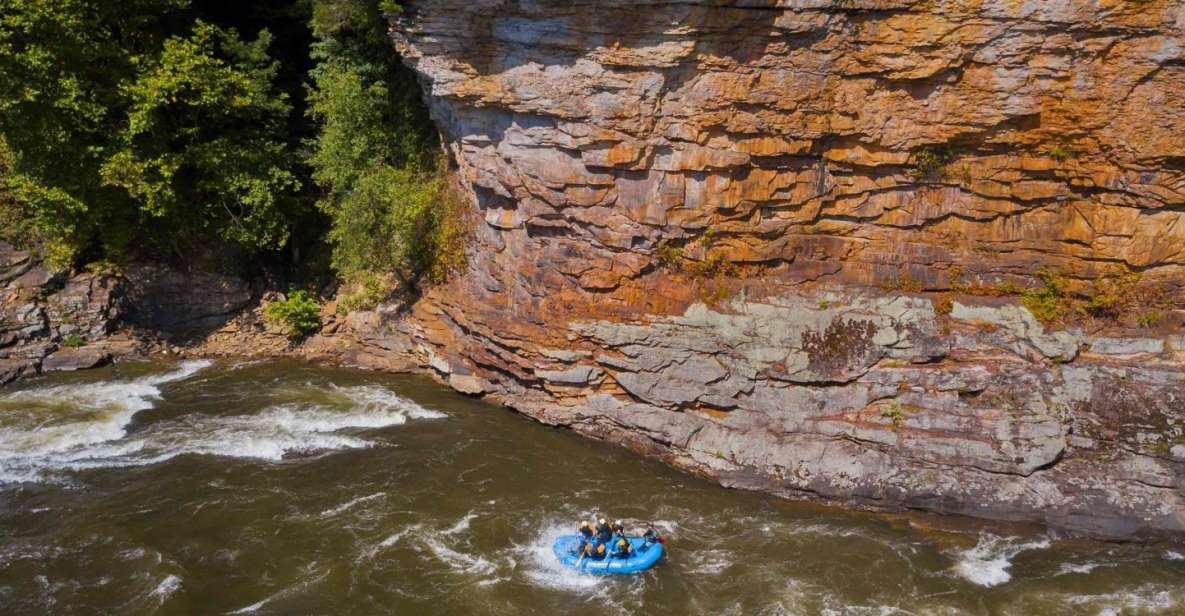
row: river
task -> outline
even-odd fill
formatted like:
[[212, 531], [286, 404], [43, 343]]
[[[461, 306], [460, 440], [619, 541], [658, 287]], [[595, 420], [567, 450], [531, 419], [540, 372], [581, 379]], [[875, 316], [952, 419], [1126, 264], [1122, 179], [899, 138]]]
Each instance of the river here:
[[[537, 424], [497, 406], [458, 395], [426, 379], [283, 362], [132, 362], [77, 374], [36, 379], [0, 390], [0, 605], [4, 614], [551, 614], [603, 616], [617, 614], [1185, 614], [1185, 550], [1179, 547], [1105, 544], [933, 516], [865, 514], [728, 490], [608, 445]], [[556, 565], [549, 546], [554, 538], [601, 511], [634, 525], [651, 519], [668, 535], [669, 555], [643, 575], [606, 579], [573, 573]]]

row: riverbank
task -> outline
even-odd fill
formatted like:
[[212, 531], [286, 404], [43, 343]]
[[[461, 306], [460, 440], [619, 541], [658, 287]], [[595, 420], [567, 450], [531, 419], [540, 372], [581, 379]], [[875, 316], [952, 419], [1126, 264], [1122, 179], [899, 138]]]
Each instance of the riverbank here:
[[[0, 450], [19, 456], [27, 481], [0, 485], [0, 601], [14, 613], [94, 611], [175, 614], [202, 612], [255, 614], [369, 612], [452, 614], [563, 613], [577, 615], [960, 613], [1014, 615], [1125, 613], [1172, 614], [1185, 604], [1181, 545], [1102, 544], [1036, 529], [918, 513], [870, 514], [797, 502], [748, 491], [727, 490], [659, 463], [506, 413], [494, 404], [462, 396], [423, 377], [324, 366], [296, 360], [127, 361], [93, 370], [42, 376], [0, 390]], [[580, 517], [619, 516], [630, 526], [654, 520], [668, 537], [669, 556], [644, 575], [611, 580], [572, 573], [554, 562], [549, 543]], [[5, 457], [0, 467], [16, 470], [15, 458]]]
[[[1048, 331], [1019, 305], [1000, 298], [954, 297], [944, 311], [933, 296], [832, 287], [744, 293], [724, 303], [692, 303], [682, 315], [621, 314], [614, 320], [555, 319], [509, 323], [503, 307], [486, 306], [486, 321], [472, 321], [473, 305], [455, 305], [463, 286], [436, 287], [411, 308], [393, 305], [339, 315], [331, 301], [323, 307], [323, 330], [295, 344], [260, 315], [264, 292], [232, 278], [142, 266], [113, 277], [91, 271], [54, 280], [18, 258], [5, 277], [6, 309], [25, 316], [25, 328], [7, 331], [6, 360], [11, 377], [100, 365], [113, 359], [161, 355], [192, 357], [298, 357], [330, 364], [428, 375], [460, 392], [504, 404], [533, 419], [621, 446], [730, 487], [878, 511], [918, 510], [1045, 525], [1053, 529], [1109, 540], [1141, 540], [1181, 536], [1185, 521], [1181, 484], [1185, 470], [1184, 421], [1174, 400], [1185, 399], [1181, 338], [1170, 328], [1133, 335], [1065, 329]], [[80, 346], [66, 344], [79, 331], [87, 336]]]

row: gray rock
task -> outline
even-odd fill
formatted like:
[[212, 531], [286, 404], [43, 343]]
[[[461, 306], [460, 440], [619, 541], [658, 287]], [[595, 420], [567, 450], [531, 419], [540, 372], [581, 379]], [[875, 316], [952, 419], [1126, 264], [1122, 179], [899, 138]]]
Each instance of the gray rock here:
[[1091, 353], [1110, 355], [1157, 354], [1164, 352], [1165, 346], [1164, 340], [1147, 338], [1117, 338], [1100, 336], [1089, 339]]
[[551, 370], [535, 369], [533, 374], [542, 379], [553, 383], [566, 384], [588, 384], [602, 374], [601, 370], [595, 367], [582, 365], [563, 370]]
[[73, 371], [94, 368], [108, 363], [111, 359], [111, 354], [104, 349], [82, 347], [73, 349], [69, 348], [63, 348], [49, 355], [42, 360], [41, 369], [46, 372]]

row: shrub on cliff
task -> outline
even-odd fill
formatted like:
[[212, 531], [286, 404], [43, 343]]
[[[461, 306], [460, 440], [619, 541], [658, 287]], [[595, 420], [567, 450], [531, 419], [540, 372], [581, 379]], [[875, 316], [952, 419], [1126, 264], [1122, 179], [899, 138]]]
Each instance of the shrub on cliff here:
[[284, 328], [291, 339], [297, 339], [302, 338], [318, 331], [321, 325], [320, 312], [320, 307], [313, 297], [308, 292], [301, 290], [290, 290], [285, 299], [272, 301], [264, 307], [264, 315], [267, 320]]
[[333, 248], [333, 266], [346, 279], [359, 280], [368, 272], [393, 272], [409, 284], [424, 276], [439, 280], [463, 258], [465, 229], [459, 200], [452, 192], [436, 138], [410, 72], [400, 64], [385, 35], [386, 23], [375, 0], [316, 0], [312, 23], [316, 39], [311, 56], [318, 62], [311, 73], [308, 114], [316, 123], [319, 131], [309, 142], [308, 162], [323, 193], [317, 204], [332, 220], [328, 238]]

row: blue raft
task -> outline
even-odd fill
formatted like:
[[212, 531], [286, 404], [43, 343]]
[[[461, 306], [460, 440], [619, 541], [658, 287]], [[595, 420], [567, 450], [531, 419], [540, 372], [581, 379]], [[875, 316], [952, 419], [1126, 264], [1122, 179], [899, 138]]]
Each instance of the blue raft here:
[[577, 552], [580, 541], [579, 535], [566, 535], [558, 538], [553, 545], [553, 550], [558, 560], [566, 567], [593, 574], [628, 574], [646, 570], [653, 566], [663, 555], [663, 544], [657, 542], [648, 544], [642, 537], [628, 537], [633, 549], [633, 555], [628, 558], [606, 558], [601, 560], [585, 557], [577, 567], [579, 556]]

